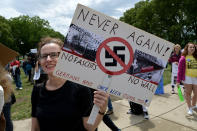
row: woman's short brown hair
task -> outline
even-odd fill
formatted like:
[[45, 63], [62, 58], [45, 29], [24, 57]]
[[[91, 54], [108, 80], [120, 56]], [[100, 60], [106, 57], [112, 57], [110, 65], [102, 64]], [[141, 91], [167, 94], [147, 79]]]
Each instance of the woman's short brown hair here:
[[45, 38], [42, 38], [40, 42], [38, 44], [38, 51], [37, 55], [40, 56], [40, 52], [42, 47], [47, 44], [52, 43], [54, 43], [60, 46], [60, 48], [62, 48], [64, 43], [63, 43], [61, 39], [57, 38], [47, 37], [43, 37]]

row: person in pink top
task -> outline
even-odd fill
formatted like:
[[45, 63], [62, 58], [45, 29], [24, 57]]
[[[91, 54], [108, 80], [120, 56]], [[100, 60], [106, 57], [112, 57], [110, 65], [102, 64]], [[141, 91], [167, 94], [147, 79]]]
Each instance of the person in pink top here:
[[177, 44], [174, 46], [174, 50], [171, 55], [168, 61], [172, 66], [171, 79], [172, 93], [173, 94], [175, 94], [175, 90], [174, 90], [176, 83], [177, 76], [178, 64], [179, 60], [181, 56], [181, 46], [178, 44]]
[[[189, 42], [185, 47], [181, 57], [179, 61], [178, 68], [177, 81], [177, 85], [179, 85], [181, 81], [184, 83], [185, 91], [185, 96], [186, 102], [188, 106], [188, 114], [191, 115], [193, 114], [193, 109], [197, 109], [196, 103], [197, 101], [197, 49], [194, 43]], [[193, 93], [193, 97], [191, 97], [192, 91]]]

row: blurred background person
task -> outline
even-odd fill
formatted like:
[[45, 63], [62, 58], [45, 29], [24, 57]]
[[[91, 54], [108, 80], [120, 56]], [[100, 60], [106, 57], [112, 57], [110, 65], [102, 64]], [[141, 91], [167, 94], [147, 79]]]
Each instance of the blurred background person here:
[[35, 82], [35, 84], [38, 84], [43, 82], [47, 80], [48, 79], [47, 75], [42, 68], [39, 62], [40, 61], [37, 61], [35, 67], [34, 78], [33, 79]]
[[174, 47], [174, 49], [168, 61], [171, 65], [172, 66], [171, 70], [172, 68], [171, 73], [171, 80], [172, 94], [175, 94], [175, 90], [174, 89], [176, 85], [177, 74], [178, 70], [178, 64], [179, 60], [181, 57], [181, 46], [178, 44], [177, 43]]
[[26, 57], [23, 61], [22, 67], [24, 72], [26, 76], [28, 75], [26, 70], [26, 66], [27, 62]]
[[149, 115], [147, 107], [144, 106], [137, 103], [135, 103], [131, 101], [129, 101], [130, 108], [128, 112], [126, 113], [128, 114], [139, 115], [143, 115], [145, 120], [146, 118], [148, 120], [149, 119]]
[[[185, 47], [179, 62], [178, 68], [177, 85], [180, 85], [181, 80], [184, 83], [185, 93], [186, 102], [188, 107], [188, 114], [191, 115], [193, 114], [193, 110], [191, 109], [197, 109], [196, 103], [197, 101], [197, 51], [196, 47], [193, 43], [189, 42]], [[192, 95], [192, 91], [193, 93], [193, 98]]]
[[26, 67], [25, 65], [26, 72], [28, 76], [28, 81], [31, 82], [31, 77], [32, 77], [31, 73], [32, 75], [32, 70], [31, 57], [28, 56], [26, 64], [25, 63]]
[[12, 89], [11, 87], [12, 85], [10, 81], [7, 76], [8, 74], [8, 73], [2, 66], [1, 64], [0, 67], [0, 130], [3, 131], [5, 130], [6, 123], [4, 122], [6, 122], [2, 111], [4, 104], [5, 103], [9, 101], [10, 96]]
[[108, 109], [106, 113], [108, 115], [114, 114], [113, 113], [113, 108], [110, 96], [108, 99]]
[[19, 61], [15, 59], [12, 63], [11, 61], [10, 67], [12, 75], [14, 79], [14, 81], [16, 85], [16, 89], [19, 90], [17, 89], [22, 89], [22, 84], [20, 76], [21, 73], [20, 68], [20, 62]]
[[[11, 96], [9, 98], [7, 102], [5, 102], [3, 109], [4, 116], [6, 121], [6, 126], [5, 131], [13, 131], [13, 123], [11, 119], [11, 109], [12, 103], [13, 105], [16, 101], [16, 100], [13, 90], [11, 92]], [[11, 84], [12, 82], [13, 81], [11, 76], [8, 72], [8, 74], [6, 74], [7, 79], [10, 81]]]

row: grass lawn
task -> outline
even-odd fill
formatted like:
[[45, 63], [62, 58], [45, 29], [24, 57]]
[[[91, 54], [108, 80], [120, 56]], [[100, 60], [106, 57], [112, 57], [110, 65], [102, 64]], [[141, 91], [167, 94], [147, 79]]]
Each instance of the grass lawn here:
[[168, 66], [165, 70], [163, 74], [163, 77], [164, 85], [166, 85], [171, 83], [171, 65], [169, 63]]
[[[16, 102], [12, 107], [11, 113], [12, 117], [12, 120], [19, 120], [29, 118], [31, 117], [31, 94], [33, 86], [29, 81], [28, 83], [28, 77], [26, 77], [22, 69], [21, 70], [21, 77], [23, 89], [21, 90], [15, 90]], [[172, 66], [168, 65], [168, 68], [166, 68], [163, 75], [164, 81], [164, 85], [169, 84], [171, 80], [171, 67]], [[15, 84], [13, 84], [14, 89], [15, 88]]]

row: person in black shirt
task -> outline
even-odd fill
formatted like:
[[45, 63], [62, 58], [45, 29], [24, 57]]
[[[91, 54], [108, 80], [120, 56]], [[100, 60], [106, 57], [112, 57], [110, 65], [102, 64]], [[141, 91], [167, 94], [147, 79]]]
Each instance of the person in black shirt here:
[[149, 120], [147, 119], [149, 119], [149, 115], [147, 107], [144, 106], [137, 103], [135, 103], [131, 101], [129, 101], [130, 108], [128, 112], [126, 113], [128, 114], [139, 115], [143, 114], [145, 119]]
[[[56, 77], [53, 74], [53, 72], [57, 63], [58, 57], [60, 53], [63, 42], [58, 39], [48, 37], [41, 40], [38, 50], [39, 60], [42, 68], [48, 76], [48, 80], [43, 83], [37, 85], [33, 87], [31, 102], [32, 100], [32, 131], [82, 131], [91, 130], [91, 131], [95, 130], [98, 126], [103, 117], [102, 113], [106, 111], [109, 94], [102, 91], [94, 91], [94, 98], [92, 101], [92, 96], [89, 88], [80, 85], [67, 80]], [[95, 122], [93, 126], [87, 123], [91, 110], [93, 103], [99, 106], [100, 110]]]

